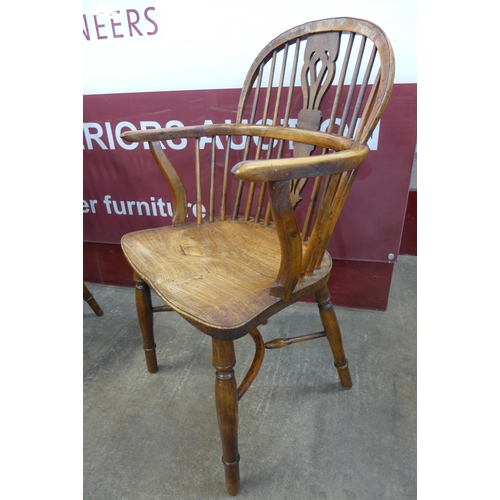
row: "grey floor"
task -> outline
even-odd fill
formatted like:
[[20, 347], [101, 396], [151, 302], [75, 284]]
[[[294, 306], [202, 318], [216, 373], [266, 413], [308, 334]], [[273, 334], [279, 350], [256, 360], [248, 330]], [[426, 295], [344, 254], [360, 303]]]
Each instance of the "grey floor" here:
[[[416, 257], [400, 256], [395, 268], [388, 309], [382, 312], [336, 307], [354, 384], [350, 391], [341, 390], [326, 339], [319, 339], [267, 352], [259, 375], [239, 404], [240, 426], [239, 436], [241, 481], [239, 499], [404, 500], [417, 498], [416, 413], [417, 398]], [[155, 321], [159, 373], [147, 373], [136, 320], [133, 288], [87, 284], [105, 312], [103, 317], [96, 317], [87, 304], [83, 304], [84, 384], [84, 500], [103, 500], [211, 499], [229, 498], [225, 490], [219, 437], [214, 406], [210, 340], [173, 313], [156, 314]], [[265, 339], [321, 330], [316, 305], [300, 303], [280, 313], [260, 330]], [[253, 358], [253, 342], [246, 337], [237, 342], [237, 376], [240, 380]]]

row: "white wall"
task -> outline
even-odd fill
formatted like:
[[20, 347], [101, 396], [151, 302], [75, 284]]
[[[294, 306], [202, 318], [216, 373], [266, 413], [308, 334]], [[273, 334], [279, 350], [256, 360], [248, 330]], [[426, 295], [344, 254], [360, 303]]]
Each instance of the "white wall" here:
[[[359, 17], [375, 22], [387, 33], [393, 45], [396, 58], [396, 83], [416, 83], [417, 0], [306, 0], [302, 2], [288, 2], [281, 0], [254, 0], [250, 2], [238, 2], [234, 0], [214, 0], [203, 2], [174, 2], [162, 0], [105, 0], [101, 1], [83, 0], [89, 40], [83, 37], [83, 94], [94, 94], [218, 88], [240, 88], [249, 66], [260, 50], [277, 35], [294, 26], [308, 21], [330, 17]], [[133, 27], [131, 36], [126, 11], [142, 37]], [[98, 30], [94, 24], [93, 14], [97, 14]]]

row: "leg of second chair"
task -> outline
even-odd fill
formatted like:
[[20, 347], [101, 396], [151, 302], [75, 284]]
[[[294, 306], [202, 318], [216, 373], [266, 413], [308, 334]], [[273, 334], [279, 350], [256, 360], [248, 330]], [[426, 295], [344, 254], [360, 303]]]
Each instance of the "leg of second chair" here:
[[155, 351], [156, 347], [154, 339], [153, 328], [153, 311], [151, 297], [151, 292], [149, 286], [145, 283], [140, 275], [134, 272], [134, 277], [136, 284], [136, 303], [138, 318], [143, 340], [143, 346], [145, 353], [147, 366], [149, 373], [154, 373], [158, 371], [156, 352]]
[[324, 287], [313, 294], [318, 305], [322, 323], [332, 351], [334, 358], [335, 365], [337, 369], [342, 386], [347, 389], [352, 388], [352, 382], [346, 357], [345, 357], [340, 330], [334, 309], [331, 303], [329, 290], [326, 284]]
[[83, 285], [83, 297], [84, 299], [89, 305], [96, 315], [100, 317], [104, 315], [104, 313], [92, 294], [88, 289], [84, 282]]
[[216, 381], [215, 386], [216, 404], [219, 428], [222, 442], [223, 460], [225, 472], [226, 487], [229, 494], [234, 495], [238, 493], [240, 480], [239, 475], [238, 430], [238, 410], [237, 389], [235, 377], [233, 368], [235, 364], [235, 357], [233, 341], [227, 340], [221, 340], [212, 338], [213, 352], [213, 365], [216, 371]]

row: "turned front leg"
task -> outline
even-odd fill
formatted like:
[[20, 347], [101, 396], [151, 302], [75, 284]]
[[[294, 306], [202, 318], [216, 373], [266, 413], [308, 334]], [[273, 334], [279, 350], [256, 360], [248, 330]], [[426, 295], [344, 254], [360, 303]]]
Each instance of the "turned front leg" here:
[[155, 353], [156, 345], [154, 340], [153, 327], [153, 311], [151, 297], [151, 292], [149, 286], [145, 282], [140, 275], [134, 272], [134, 279], [136, 283], [136, 304], [139, 324], [141, 331], [147, 366], [149, 372], [154, 373], [158, 371], [156, 352]]
[[215, 387], [216, 405], [219, 427], [222, 443], [222, 459], [224, 464], [226, 485], [228, 493], [232, 495], [237, 495], [239, 488], [239, 464], [238, 441], [237, 433], [238, 431], [238, 412], [237, 389], [234, 371], [235, 357], [233, 341], [216, 339], [212, 339], [213, 353], [213, 365], [216, 371]]
[[342, 386], [347, 389], [352, 388], [352, 382], [346, 357], [345, 357], [340, 330], [334, 309], [331, 303], [330, 294], [327, 285], [315, 292], [314, 297], [318, 305], [321, 319], [325, 332], [333, 354], [335, 365], [337, 369]]

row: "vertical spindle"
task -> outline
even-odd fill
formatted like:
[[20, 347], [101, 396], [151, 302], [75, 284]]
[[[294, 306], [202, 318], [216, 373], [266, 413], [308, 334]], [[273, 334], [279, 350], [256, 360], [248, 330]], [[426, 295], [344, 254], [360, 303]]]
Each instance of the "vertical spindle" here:
[[197, 223], [200, 224], [202, 223], [201, 195], [201, 171], [200, 148], [200, 138], [196, 138], [195, 142], [196, 158], [195, 168], [196, 182], [196, 200], [197, 214], [196, 212]]

